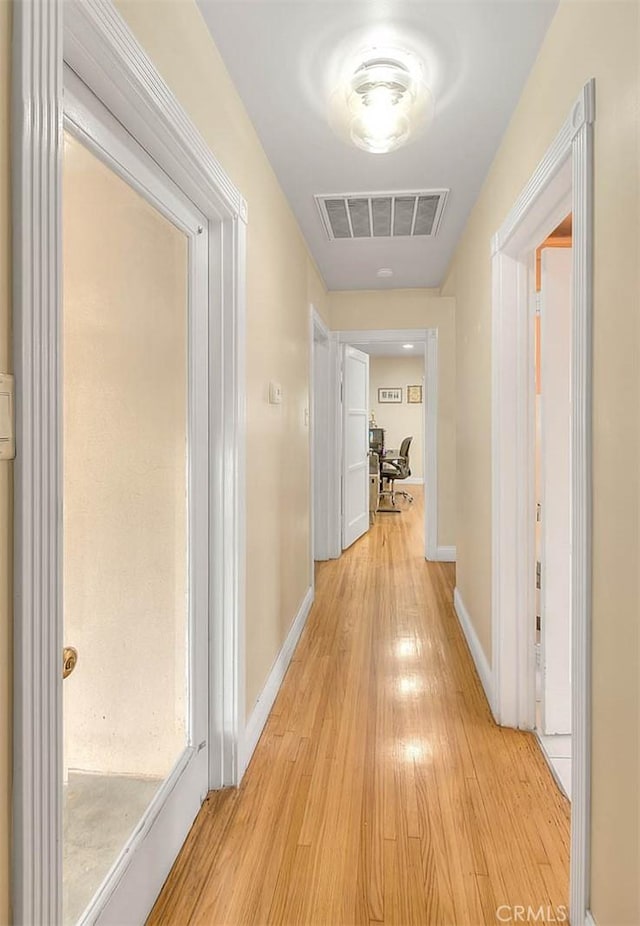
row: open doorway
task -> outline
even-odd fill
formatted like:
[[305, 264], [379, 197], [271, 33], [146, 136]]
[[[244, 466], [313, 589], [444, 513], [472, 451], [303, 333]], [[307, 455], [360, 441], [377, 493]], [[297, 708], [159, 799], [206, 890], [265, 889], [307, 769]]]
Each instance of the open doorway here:
[[425, 379], [424, 344], [404, 340], [395, 342], [365, 342], [352, 345], [369, 357], [369, 388], [368, 403], [370, 474], [379, 478], [371, 480], [372, 491], [370, 495], [371, 523], [379, 516], [399, 514], [415, 501], [420, 508], [424, 501], [425, 443], [424, 397]]
[[[492, 658], [489, 696], [494, 717], [499, 724], [535, 731], [536, 629], [536, 537], [534, 305], [532, 298], [536, 250], [568, 215], [572, 214], [572, 278], [569, 297], [568, 371], [570, 386], [568, 413], [570, 480], [568, 492], [570, 568], [569, 572], [571, 763], [570, 921], [585, 923], [589, 906], [591, 650], [590, 646], [592, 497], [591, 402], [592, 374], [591, 336], [593, 311], [593, 135], [595, 83], [590, 80], [582, 89], [558, 133], [492, 239], [492, 608]], [[541, 326], [541, 364], [550, 360]], [[546, 370], [541, 367], [541, 383], [544, 390]], [[543, 249], [541, 261], [553, 250]], [[545, 626], [542, 606], [541, 637]]]
[[[367, 429], [363, 431], [361, 454], [368, 456], [370, 415], [373, 411], [376, 423], [386, 423], [380, 416], [380, 406], [386, 407], [412, 409], [411, 414], [420, 421], [404, 434], [408, 422], [403, 423], [397, 415], [393, 418], [389, 435], [385, 435], [387, 449], [400, 450], [402, 439], [411, 436], [410, 463], [411, 475], [396, 483], [396, 488], [424, 498], [424, 555], [430, 561], [455, 562], [455, 547], [439, 544], [438, 527], [438, 440], [439, 412], [438, 329], [385, 329], [330, 331], [312, 306], [310, 310], [311, 430], [310, 453], [311, 473], [312, 545], [311, 578], [315, 562], [339, 557], [343, 549], [344, 353], [346, 345], [373, 361], [376, 371], [377, 357], [384, 358], [385, 352], [405, 356], [409, 354], [418, 361], [418, 367], [403, 374], [401, 382], [389, 383], [388, 376], [375, 385], [375, 402], [371, 401], [369, 385], [366, 390], [367, 400], [362, 404], [366, 414]], [[395, 393], [396, 402], [378, 402], [378, 387]], [[377, 507], [377, 500], [370, 501], [369, 482], [367, 478], [366, 489], [367, 515], [370, 507]], [[399, 497], [400, 507], [407, 501], [403, 495]]]
[[[15, 414], [22, 447], [16, 461], [15, 526], [16, 565], [13, 910], [16, 922], [144, 922], [209, 789], [237, 782], [242, 773], [243, 675], [243, 553], [244, 441], [242, 432], [245, 204], [131, 35], [123, 46], [123, 22], [113, 6], [77, 5], [64, 11], [16, 6], [16, 87], [15, 211], [16, 329], [22, 347], [15, 369], [21, 399]], [[38, 105], [43, 116], [35, 126], [31, 115]], [[228, 286], [210, 285], [223, 274]]]
[[570, 407], [572, 250], [572, 216], [568, 215], [541, 243], [535, 253], [535, 382], [535, 459], [536, 651], [535, 728], [544, 753], [558, 784], [570, 800], [571, 794], [571, 563], [570, 558], [571, 512]]
[[[77, 923], [107, 881], [110, 871], [153, 810], [152, 803], [190, 743], [188, 685], [208, 685], [207, 678], [189, 672], [188, 645], [194, 634], [207, 639], [206, 607], [196, 613], [192, 604], [197, 586], [206, 597], [208, 574], [188, 570], [189, 545], [195, 533], [189, 515], [189, 498], [207, 498], [206, 484], [193, 476], [189, 454], [206, 457], [206, 443], [196, 442], [189, 430], [190, 374], [201, 394], [207, 390], [207, 368], [194, 362], [188, 331], [206, 317], [207, 266], [195, 260], [206, 255], [207, 235], [198, 231], [205, 219], [185, 202], [178, 219], [167, 219], [167, 177], [157, 172], [153, 199], [140, 193], [138, 178], [129, 183], [122, 177], [124, 165], [112, 156], [115, 135], [104, 133], [111, 147], [99, 157], [74, 129], [65, 131], [63, 160], [62, 439], [63, 483], [60, 497], [62, 518], [63, 637], [65, 652], [62, 723], [63, 727], [63, 924]], [[197, 780], [201, 795], [207, 790], [207, 765], [201, 762]], [[197, 424], [207, 427], [202, 413]]]
[[[409, 453], [409, 470], [404, 479], [396, 481], [395, 488], [414, 496], [423, 510], [424, 554], [429, 561], [455, 561], [455, 548], [438, 545], [438, 332], [434, 329], [343, 330], [336, 333], [341, 350], [347, 346], [367, 354], [373, 373], [369, 393], [369, 417], [373, 412], [377, 434], [373, 436], [378, 449], [382, 430], [385, 451], [401, 451], [403, 440], [412, 437]], [[397, 505], [388, 505], [388, 495], [377, 501], [372, 492], [370, 505], [386, 511], [412, 504], [405, 495], [397, 497]], [[412, 359], [404, 370], [396, 365], [404, 359]], [[385, 518], [393, 515], [377, 512], [379, 517]], [[391, 485], [381, 486], [386, 491], [390, 491]]]
[[[378, 364], [377, 357], [393, 360], [394, 356], [411, 354], [418, 363], [417, 370], [405, 370], [404, 377], [407, 381], [389, 382], [387, 369], [379, 383], [373, 382], [374, 402], [369, 391], [368, 417], [373, 412], [376, 422], [383, 425], [391, 423], [391, 431], [384, 435], [386, 450], [401, 451], [403, 439], [413, 438], [409, 454], [409, 467], [411, 474], [406, 473], [406, 478], [396, 482], [396, 488], [421, 498], [420, 505], [423, 509], [424, 555], [430, 561], [455, 561], [455, 548], [442, 546], [438, 542], [438, 416], [439, 412], [438, 391], [438, 332], [434, 329], [412, 329], [368, 330], [336, 331], [340, 357], [347, 345], [366, 354], [373, 362], [376, 378]], [[402, 429], [410, 424], [390, 410], [409, 407], [418, 408], [419, 424], [413, 423], [414, 434], [404, 433]], [[381, 506], [372, 494], [371, 506], [386, 507], [384, 498]], [[408, 501], [403, 495], [397, 500], [401, 506]], [[400, 376], [400, 371], [391, 369], [391, 375]], [[343, 497], [339, 514], [341, 519], [344, 506]], [[389, 492], [390, 484], [382, 487]], [[342, 446], [338, 456], [342, 459]], [[340, 443], [344, 443], [343, 434]]]

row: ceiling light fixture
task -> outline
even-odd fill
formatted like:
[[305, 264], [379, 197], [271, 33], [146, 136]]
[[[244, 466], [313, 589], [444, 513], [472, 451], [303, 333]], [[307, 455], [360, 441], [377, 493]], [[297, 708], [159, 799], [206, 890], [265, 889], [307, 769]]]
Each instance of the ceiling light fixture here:
[[389, 278], [393, 276], [393, 270], [389, 268], [380, 268], [377, 272], [377, 277], [382, 278]]
[[418, 61], [411, 55], [398, 49], [388, 48], [372, 48], [363, 53], [345, 80], [341, 96], [346, 108], [339, 121], [348, 124], [349, 138], [355, 145], [368, 152], [378, 154], [390, 152], [405, 144], [427, 120], [432, 109], [431, 94], [423, 79], [422, 68]]
[[412, 344], [403, 344], [403, 349], [413, 349], [414, 345]]

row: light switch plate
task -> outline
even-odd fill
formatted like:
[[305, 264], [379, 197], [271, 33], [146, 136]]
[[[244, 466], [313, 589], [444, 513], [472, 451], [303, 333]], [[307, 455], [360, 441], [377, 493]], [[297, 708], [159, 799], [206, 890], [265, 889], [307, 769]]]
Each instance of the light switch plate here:
[[282, 400], [282, 389], [280, 383], [270, 382], [269, 387], [269, 403], [272, 404], [277, 405], [281, 404]]
[[14, 378], [11, 374], [0, 373], [0, 460], [11, 460], [15, 458], [14, 387]]

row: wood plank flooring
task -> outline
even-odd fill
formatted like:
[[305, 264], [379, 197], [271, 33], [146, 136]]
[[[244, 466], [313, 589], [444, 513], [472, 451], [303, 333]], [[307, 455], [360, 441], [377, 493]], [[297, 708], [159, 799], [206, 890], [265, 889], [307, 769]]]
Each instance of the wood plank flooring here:
[[209, 795], [148, 921], [151, 926], [278, 924], [313, 926], [364, 924], [476, 926], [504, 921], [513, 906], [531, 907], [540, 922], [557, 922], [568, 902], [569, 805], [554, 782], [533, 735], [495, 727], [451, 604], [455, 572], [453, 565], [424, 563], [421, 490], [416, 490], [414, 504], [400, 515], [379, 515], [375, 526], [339, 560], [317, 566], [316, 603], [241, 788]]

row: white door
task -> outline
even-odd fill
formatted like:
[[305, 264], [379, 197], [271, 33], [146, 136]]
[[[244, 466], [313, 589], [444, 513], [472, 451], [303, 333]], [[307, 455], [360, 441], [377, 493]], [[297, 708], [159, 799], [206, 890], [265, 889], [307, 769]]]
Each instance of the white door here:
[[570, 621], [571, 529], [570, 493], [571, 477], [570, 444], [570, 411], [572, 250], [568, 248], [549, 248], [542, 251], [541, 334], [541, 475], [542, 533], [541, 588], [542, 700], [542, 727], [545, 734], [567, 734], [571, 732], [571, 625]]
[[77, 650], [77, 665], [63, 683], [63, 832], [62, 923], [139, 924], [145, 920], [208, 790], [208, 613], [209, 609], [208, 440], [208, 236], [206, 219], [85, 89], [70, 77], [65, 92], [65, 142], [63, 166], [63, 483], [62, 488], [64, 645]]
[[369, 529], [369, 462], [368, 457], [369, 355], [345, 344], [343, 360], [343, 523], [342, 545], [344, 550]]

